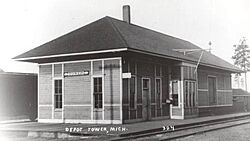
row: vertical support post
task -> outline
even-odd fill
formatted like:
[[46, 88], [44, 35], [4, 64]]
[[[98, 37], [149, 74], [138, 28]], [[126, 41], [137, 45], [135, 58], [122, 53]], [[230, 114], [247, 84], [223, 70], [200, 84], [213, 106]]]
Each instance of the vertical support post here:
[[180, 101], [182, 112], [182, 119], [184, 119], [184, 89], [183, 91], [184, 83], [184, 68], [181, 64], [180, 69], [181, 67], [181, 74], [180, 89], [180, 95], [181, 103]]

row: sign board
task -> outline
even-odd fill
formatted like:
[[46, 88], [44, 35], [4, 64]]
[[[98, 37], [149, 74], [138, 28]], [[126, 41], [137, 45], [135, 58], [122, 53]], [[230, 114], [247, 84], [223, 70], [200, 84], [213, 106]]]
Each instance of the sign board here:
[[123, 73], [122, 76], [122, 78], [131, 78], [131, 73]]
[[89, 71], [83, 71], [81, 72], [66, 72], [64, 73], [64, 77], [76, 76], [89, 75]]

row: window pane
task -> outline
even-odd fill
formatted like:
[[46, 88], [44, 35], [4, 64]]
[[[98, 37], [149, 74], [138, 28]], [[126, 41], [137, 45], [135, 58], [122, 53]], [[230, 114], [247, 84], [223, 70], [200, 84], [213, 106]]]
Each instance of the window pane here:
[[172, 95], [173, 97], [173, 106], [178, 106], [178, 94], [174, 94]]
[[58, 93], [62, 94], [62, 87], [59, 87], [58, 89]]
[[57, 80], [59, 81], [58, 86], [59, 87], [61, 88], [62, 86], [62, 80]]
[[94, 92], [98, 92], [97, 85], [94, 85]]
[[102, 92], [102, 80], [103, 79], [99, 78], [99, 82], [98, 87], [99, 85], [98, 92]]
[[94, 78], [94, 85], [97, 85], [97, 78]]
[[143, 89], [148, 89], [149, 88], [148, 83], [149, 81], [147, 79], [143, 79]]
[[94, 101], [95, 106], [93, 107], [98, 108], [98, 98], [96, 94], [94, 98], [95, 102]]
[[171, 83], [174, 85], [172, 85], [173, 93], [174, 94], [178, 94], [178, 83], [176, 82]]

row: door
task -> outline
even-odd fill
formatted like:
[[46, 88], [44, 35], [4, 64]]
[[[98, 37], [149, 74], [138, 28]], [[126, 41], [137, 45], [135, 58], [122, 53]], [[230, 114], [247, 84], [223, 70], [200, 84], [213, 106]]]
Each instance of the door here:
[[143, 120], [150, 120], [150, 96], [151, 92], [150, 94], [150, 79], [148, 78], [143, 78], [142, 81], [142, 108], [143, 106], [142, 112], [142, 116]]
[[215, 105], [216, 103], [216, 78], [214, 77], [208, 77], [208, 86], [209, 100], [209, 104], [211, 105]]
[[170, 93], [170, 98], [168, 98], [172, 101], [170, 105], [170, 118], [173, 119], [184, 119], [184, 111], [183, 100], [183, 96], [181, 88], [182, 88], [181, 81], [177, 80], [171, 80], [170, 83], [169, 87]]

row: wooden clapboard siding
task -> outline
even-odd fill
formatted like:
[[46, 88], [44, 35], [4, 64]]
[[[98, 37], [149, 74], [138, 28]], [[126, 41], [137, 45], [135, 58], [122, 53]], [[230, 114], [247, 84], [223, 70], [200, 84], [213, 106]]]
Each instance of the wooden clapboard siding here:
[[93, 75], [101, 75], [102, 73], [102, 68], [103, 70], [102, 66], [103, 67], [102, 65], [102, 61], [101, 60], [99, 61], [93, 61]]
[[[109, 104], [111, 103], [116, 104], [120, 104], [120, 84], [120, 68], [112, 68], [112, 73], [110, 69], [111, 68], [105, 68], [104, 71], [104, 103]], [[108, 66], [112, 64], [115, 65], [119, 65], [119, 60], [105, 60], [104, 62], [104, 66]]]
[[65, 87], [64, 94], [64, 98], [65, 96], [64, 102], [66, 105], [77, 104], [91, 104], [91, 80], [90, 76], [78, 76], [76, 77], [65, 77], [64, 82], [65, 83], [64, 86]]
[[207, 78], [208, 74], [204, 72], [198, 70], [198, 89], [208, 89]]
[[64, 118], [67, 119], [74, 119], [89, 120], [91, 119], [91, 106], [65, 106], [64, 109]]
[[93, 120], [103, 120], [103, 115], [102, 111], [94, 111], [93, 114]]
[[60, 110], [56, 110], [58, 111], [54, 111], [54, 119], [62, 119], [62, 111]]
[[52, 65], [41, 65], [43, 66], [39, 66], [39, 77], [38, 75], [39, 79], [39, 105], [51, 105], [52, 103]]
[[[104, 60], [104, 120], [119, 120], [121, 119], [120, 114], [120, 106], [117, 106], [117, 104], [120, 104], [120, 87], [121, 71], [120, 73], [120, 61], [117, 59], [113, 59], [115, 60]], [[112, 104], [109, 106], [105, 106], [105, 104]], [[108, 67], [111, 66], [116, 66], [112, 68], [112, 69]], [[113, 104], [116, 104], [116, 106], [111, 105]], [[119, 66], [119, 67], [116, 67]]]
[[[135, 77], [137, 82], [136, 87], [136, 97], [135, 101], [136, 106], [135, 107], [131, 107], [130, 103], [129, 88], [129, 79], [123, 79], [123, 99], [123, 112], [123, 119], [127, 122], [134, 122], [142, 120], [142, 78], [150, 78], [150, 93], [149, 97], [150, 101], [149, 110], [149, 114], [151, 115], [151, 119], [157, 119], [160, 117], [168, 117], [170, 113], [169, 112], [169, 104], [166, 104], [166, 99], [170, 98], [169, 97], [169, 74], [170, 64], [165, 62], [166, 63], [160, 61], [156, 59], [146, 58], [145, 56], [141, 58], [139, 57], [133, 60], [133, 57], [124, 57], [123, 60], [123, 73], [130, 72], [131, 66], [131, 62], [136, 63], [135, 68], [136, 66], [136, 74], [134, 74]], [[161, 91], [162, 91], [161, 107], [159, 108], [156, 107], [155, 85], [155, 80], [156, 78], [160, 78], [162, 83], [161, 85], [162, 87]], [[156, 72], [155, 68], [156, 64], [162, 68], [162, 71], [161, 76], [155, 76]]]
[[123, 105], [122, 110], [123, 120], [128, 120], [129, 118], [129, 106], [127, 105]]
[[[67, 119], [73, 119], [90, 120], [91, 118], [91, 106], [74, 106], [77, 105], [82, 105], [86, 104], [90, 105], [91, 103], [91, 78], [90, 74], [85, 76], [79, 76], [65, 77], [64, 80], [64, 104], [69, 106], [64, 106], [64, 118]], [[74, 72], [91, 71], [91, 63], [89, 62], [82, 62], [78, 63], [68, 63], [64, 64], [64, 72]]]
[[194, 73], [195, 69], [195, 67], [187, 66], [183, 66], [183, 70], [184, 68], [183, 73], [183, 77], [186, 81], [186, 79], [189, 80], [196, 80], [196, 73]]
[[[65, 99], [64, 104], [68, 105], [75, 104], [91, 104], [91, 76], [89, 75], [85, 76], [79, 76], [65, 77], [64, 80], [64, 95]], [[81, 63], [73, 63], [65, 64], [64, 68], [64, 72], [75, 72], [90, 71], [90, 62], [85, 62]]]
[[142, 105], [137, 105], [137, 118], [140, 119], [142, 118]]
[[52, 119], [52, 106], [41, 106], [43, 107], [39, 107], [39, 119]]
[[[198, 70], [198, 105], [201, 106], [210, 106], [223, 105], [227, 105], [232, 104], [232, 96], [231, 77], [230, 72], [226, 72], [214, 69], [210, 70], [208, 69], [210, 68], [203, 68]], [[216, 78], [216, 98], [217, 100], [215, 105], [209, 105], [209, 101], [208, 84], [208, 77], [211, 76], [212, 76]]]
[[104, 109], [105, 113], [104, 111], [104, 120], [120, 120], [120, 106], [105, 106]]
[[208, 95], [208, 91], [199, 91], [198, 89], [198, 106], [208, 106], [209, 104], [209, 100], [208, 102], [209, 96]]
[[62, 64], [55, 64], [54, 67], [54, 77], [62, 77]]

